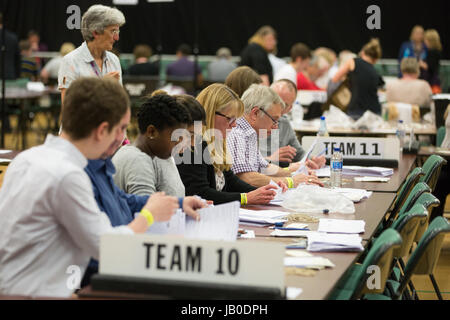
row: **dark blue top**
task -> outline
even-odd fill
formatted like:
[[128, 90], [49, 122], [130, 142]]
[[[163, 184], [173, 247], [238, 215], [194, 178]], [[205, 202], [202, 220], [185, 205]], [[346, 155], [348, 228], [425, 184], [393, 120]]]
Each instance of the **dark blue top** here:
[[[112, 177], [116, 170], [110, 158], [103, 160], [89, 160], [85, 170], [90, 178], [93, 188], [95, 198], [100, 210], [107, 214], [113, 227], [124, 225], [128, 225], [134, 218], [134, 214], [141, 211], [142, 207], [146, 204], [149, 196], [140, 196], [126, 193], [115, 185]], [[98, 262], [92, 258], [89, 264], [89, 268], [98, 268]], [[182, 206], [183, 198], [179, 198], [180, 209]]]
[[186, 57], [181, 57], [181, 58], [167, 66], [167, 76], [184, 77], [188, 77], [193, 78], [197, 75], [202, 72], [201, 71], [198, 65], [191, 61]]
[[[419, 53], [414, 50], [414, 45], [412, 41], [406, 41], [402, 43], [399, 53], [398, 60], [399, 64], [398, 68], [399, 72], [399, 78], [403, 77], [402, 76], [400, 69], [401, 60], [404, 58], [411, 57], [415, 57], [418, 61], [423, 60], [424, 62], [427, 58], [428, 54], [428, 50], [424, 43], [422, 43], [422, 49]], [[421, 77], [422, 75], [423, 69], [422, 71], [421, 69]]]

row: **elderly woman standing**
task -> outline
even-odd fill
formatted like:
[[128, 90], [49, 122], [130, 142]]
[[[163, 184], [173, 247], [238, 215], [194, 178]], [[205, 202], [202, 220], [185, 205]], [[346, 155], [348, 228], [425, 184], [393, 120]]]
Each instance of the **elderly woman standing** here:
[[61, 92], [62, 102], [64, 99], [65, 91], [75, 79], [83, 76], [100, 77], [112, 77], [122, 83], [122, 72], [119, 59], [111, 51], [115, 42], [119, 40], [119, 28], [125, 24], [125, 17], [118, 9], [100, 5], [92, 5], [84, 14], [82, 18], [82, 25], [81, 30], [84, 42], [76, 49], [64, 57], [58, 75], [58, 87]]

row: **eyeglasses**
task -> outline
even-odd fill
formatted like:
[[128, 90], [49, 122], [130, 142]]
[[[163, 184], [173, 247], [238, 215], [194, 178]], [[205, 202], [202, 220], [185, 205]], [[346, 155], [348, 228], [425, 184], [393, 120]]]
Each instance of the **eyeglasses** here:
[[236, 121], [236, 118], [234, 117], [229, 117], [219, 112], [215, 112], [215, 114], [226, 118], [228, 120], [228, 124], [231, 125]]
[[264, 110], [262, 108], [258, 107], [259, 111], [260, 110], [272, 120], [274, 126], [278, 126], [278, 121], [276, 120]]
[[118, 29], [114, 29], [112, 30], [108, 30], [114, 35], [119, 35], [120, 34], [120, 30]]

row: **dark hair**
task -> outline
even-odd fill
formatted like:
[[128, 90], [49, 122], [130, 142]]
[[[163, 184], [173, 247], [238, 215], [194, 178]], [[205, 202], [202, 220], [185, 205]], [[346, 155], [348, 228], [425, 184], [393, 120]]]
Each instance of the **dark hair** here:
[[135, 59], [142, 58], [140, 57], [148, 58], [152, 55], [152, 51], [151, 47], [145, 44], [141, 44], [136, 46], [135, 47], [133, 51], [133, 52]]
[[259, 74], [251, 68], [247, 66], [242, 66], [233, 70], [227, 77], [225, 81], [225, 85], [232, 89], [240, 98], [244, 92], [253, 84], [259, 84], [263, 82]]
[[173, 127], [179, 124], [190, 124], [192, 121], [188, 111], [185, 107], [178, 103], [174, 97], [164, 94], [158, 94], [149, 98], [142, 104], [138, 113], [138, 122], [140, 133], [145, 134], [149, 125], [153, 125], [158, 130], [162, 130], [169, 127]]
[[181, 52], [184, 56], [186, 56], [190, 55], [192, 51], [191, 46], [190, 46], [187, 44], [182, 44], [177, 48], [177, 52]]
[[382, 55], [382, 51], [380, 43], [378, 38], [372, 38], [362, 49], [362, 50], [365, 54], [371, 58], [376, 61], [376, 60], [380, 59]]
[[72, 139], [79, 140], [88, 137], [94, 129], [96, 129], [103, 121], [109, 124], [109, 131], [118, 124], [130, 106], [130, 102], [126, 92], [116, 79], [101, 79], [93, 77], [83, 77], [74, 81], [67, 90], [64, 99], [62, 111], [62, 128]]
[[191, 118], [191, 123], [188, 124], [191, 125], [196, 121], [200, 121], [205, 124], [206, 118], [206, 113], [203, 107], [193, 96], [185, 94], [182, 95], [176, 95], [172, 96], [177, 100], [177, 102], [186, 108], [190, 114]]
[[29, 40], [25, 39], [24, 40], [20, 40], [19, 43], [19, 47], [20, 51], [28, 51], [31, 47], [31, 42], [30, 44]]
[[311, 58], [311, 53], [310, 48], [306, 45], [302, 43], [297, 43], [293, 45], [290, 52], [290, 54], [291, 58], [294, 63], [298, 56], [299, 57], [303, 59], [301, 60], [304, 60], [308, 58]]

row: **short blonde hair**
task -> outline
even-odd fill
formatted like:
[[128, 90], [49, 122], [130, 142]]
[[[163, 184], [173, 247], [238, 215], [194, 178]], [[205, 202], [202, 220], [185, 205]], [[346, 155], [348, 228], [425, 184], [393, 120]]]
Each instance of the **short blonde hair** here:
[[74, 50], [75, 50], [75, 47], [73, 43], [69, 42], [66, 42], [62, 44], [60, 48], [60, 55], [63, 56], [67, 55], [69, 53]]
[[420, 69], [419, 64], [416, 58], [410, 57], [406, 57], [401, 60], [400, 68], [402, 73], [411, 74], [418, 74], [420, 73]]
[[270, 26], [266, 25], [259, 28], [255, 34], [249, 39], [248, 43], [256, 43], [264, 47], [264, 41], [263, 39], [266, 35], [271, 34], [276, 38], [277, 36], [277, 34], [275, 30]]
[[[216, 145], [215, 136], [211, 134], [215, 128], [215, 118], [216, 112], [220, 112], [229, 107], [231, 107], [234, 113], [234, 117], [238, 118], [242, 116], [244, 110], [244, 106], [238, 95], [231, 89], [224, 84], [214, 83], [200, 92], [196, 99], [202, 105], [205, 110], [206, 116], [205, 126], [203, 128], [203, 132], [206, 136], [210, 153], [214, 168], [221, 171], [227, 171], [231, 169], [231, 159], [227, 153], [226, 142], [226, 137], [223, 137], [223, 141], [222, 145]], [[216, 154], [216, 150], [223, 150], [222, 154]]]
[[427, 29], [425, 32], [424, 37], [429, 43], [430, 47], [427, 49], [433, 49], [441, 51], [442, 49], [442, 45], [440, 39], [439, 33], [434, 29]]

